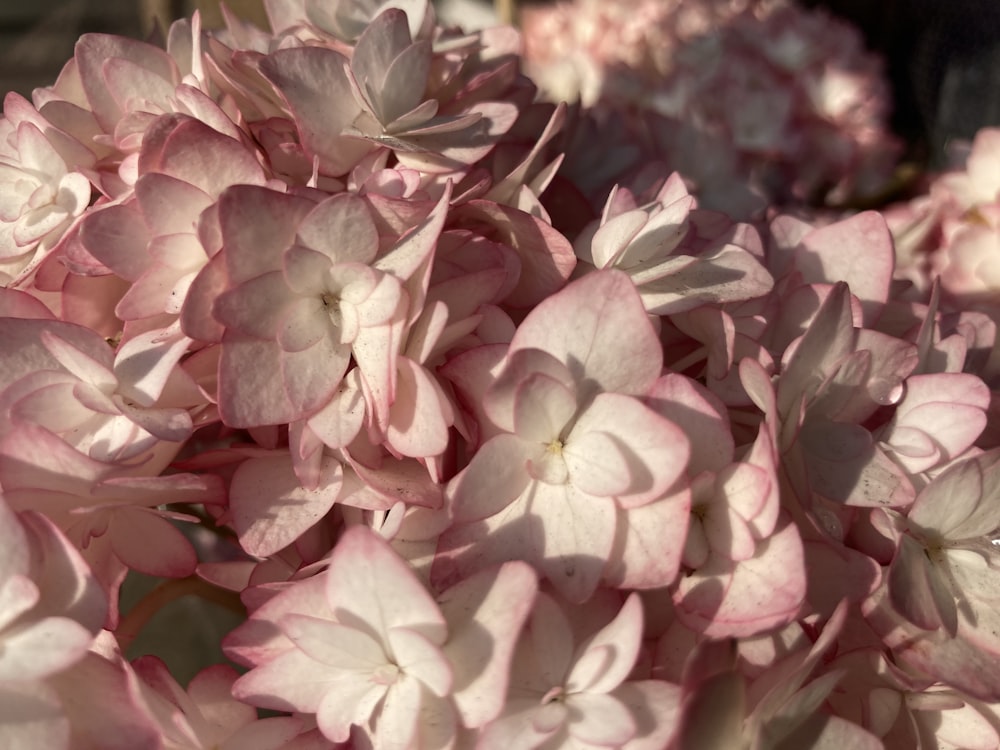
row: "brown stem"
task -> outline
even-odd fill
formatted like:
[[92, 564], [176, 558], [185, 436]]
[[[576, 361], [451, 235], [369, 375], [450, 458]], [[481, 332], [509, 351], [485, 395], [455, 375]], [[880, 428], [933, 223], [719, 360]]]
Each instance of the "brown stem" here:
[[192, 595], [242, 615], [247, 614], [237, 594], [214, 586], [193, 575], [185, 578], [166, 580], [159, 584], [139, 601], [121, 620], [115, 634], [123, 651], [127, 649], [152, 617], [169, 603], [186, 596]]

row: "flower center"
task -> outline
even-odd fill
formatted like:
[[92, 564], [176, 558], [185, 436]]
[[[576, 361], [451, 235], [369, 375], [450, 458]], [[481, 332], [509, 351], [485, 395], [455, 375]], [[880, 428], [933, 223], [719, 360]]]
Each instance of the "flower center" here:
[[372, 676], [372, 681], [377, 684], [389, 686], [395, 684], [399, 677], [400, 673], [398, 666], [392, 663], [388, 663], [380, 666], [375, 669]]
[[541, 704], [544, 705], [555, 702], [561, 702], [565, 696], [565, 689], [561, 686], [557, 686], [552, 688], [544, 694], [541, 700]]

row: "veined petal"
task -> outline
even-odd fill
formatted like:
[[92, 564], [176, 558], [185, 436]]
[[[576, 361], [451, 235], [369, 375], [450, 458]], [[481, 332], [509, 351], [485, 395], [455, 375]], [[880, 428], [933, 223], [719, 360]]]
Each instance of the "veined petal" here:
[[306, 297], [291, 302], [285, 309], [283, 318], [277, 330], [277, 342], [285, 352], [300, 352], [308, 349], [325, 337], [330, 336], [332, 332], [329, 318], [322, 302], [318, 297]]
[[[600, 393], [579, 416], [566, 442], [571, 454], [577, 437], [591, 432], [600, 433], [602, 437], [591, 444], [591, 457], [612, 472], [617, 471], [616, 466], [624, 462], [621, 476], [623, 486], [613, 492], [624, 505], [634, 507], [656, 499], [674, 484], [686, 467], [690, 451], [688, 441], [681, 429], [633, 397], [613, 393]], [[614, 476], [605, 476], [602, 485], [608, 489], [615, 485]], [[581, 471], [590, 471], [578, 462], [573, 464]], [[595, 455], [606, 452], [606, 458]], [[587, 476], [595, 482], [599, 477]]]
[[378, 234], [365, 201], [350, 193], [341, 193], [332, 196], [319, 203], [304, 219], [298, 228], [297, 235], [298, 241], [305, 246], [326, 255], [335, 263], [359, 263], [368, 266], [374, 259], [378, 249]]
[[294, 299], [285, 283], [283, 273], [275, 270], [250, 279], [224, 293], [217, 298], [212, 310], [213, 316], [226, 328], [261, 339], [275, 339], [286, 314], [286, 308]]
[[575, 391], [552, 377], [539, 373], [528, 377], [519, 384], [516, 390], [514, 400], [514, 432], [524, 440], [546, 445], [560, 438], [564, 429], [577, 411], [578, 405]]
[[94, 639], [93, 635], [73, 619], [61, 617], [46, 617], [7, 633], [0, 635], [0, 683], [37, 680], [68, 668], [83, 657]]
[[662, 372], [662, 347], [654, 331], [638, 294], [630, 279], [621, 271], [604, 270], [590, 273], [539, 303], [520, 325], [510, 345], [510, 353], [526, 348], [542, 349], [568, 366], [578, 383], [592, 383], [593, 387], [606, 391], [638, 395], [644, 393]]
[[328, 667], [347, 672], [355, 672], [355, 680], [364, 681], [369, 674], [390, 662], [382, 645], [365, 632], [343, 624], [306, 615], [291, 613], [281, 617], [278, 624], [284, 634], [306, 655]]
[[448, 494], [452, 501], [453, 516], [457, 524], [481, 520], [500, 512], [522, 493], [531, 481], [526, 465], [529, 460], [540, 453], [540, 447], [534, 446], [511, 434], [501, 434], [487, 441], [476, 453], [467, 467], [449, 483]]
[[[91, 384], [107, 394], [113, 391], [117, 385], [117, 380], [112, 369], [111, 350], [108, 349], [107, 361], [101, 362], [91, 357], [70, 343], [47, 330], [43, 330], [40, 336], [45, 347], [60, 364], [76, 377], [86, 383]], [[87, 336], [94, 335], [88, 331]]]
[[503, 708], [507, 690], [512, 656], [521, 628], [531, 611], [538, 586], [536, 572], [526, 563], [515, 561], [479, 573], [446, 590], [438, 599], [442, 612], [448, 623], [449, 639], [442, 648], [452, 667], [454, 678], [452, 689], [454, 701], [464, 725], [468, 727], [479, 727], [496, 718]]
[[327, 574], [326, 589], [328, 600], [339, 621], [368, 629], [385, 638], [390, 628], [405, 627], [420, 633], [435, 644], [444, 643], [446, 636], [446, 624], [439, 608], [409, 566], [389, 545], [383, 538], [367, 527], [355, 526], [345, 532], [333, 551]]
[[632, 482], [629, 463], [618, 443], [612, 436], [600, 431], [592, 430], [579, 434], [575, 431], [561, 450], [569, 473], [569, 481], [587, 494], [602, 497], [609, 497], [622, 494], [627, 490]]
[[544, 558], [540, 560], [526, 560], [540, 567], [559, 592], [571, 601], [581, 602], [590, 597], [597, 586], [608, 561], [615, 537], [616, 507], [614, 499], [589, 496], [568, 485], [549, 485], [536, 483], [536, 490], [531, 501], [530, 512], [540, 523], [544, 533]]

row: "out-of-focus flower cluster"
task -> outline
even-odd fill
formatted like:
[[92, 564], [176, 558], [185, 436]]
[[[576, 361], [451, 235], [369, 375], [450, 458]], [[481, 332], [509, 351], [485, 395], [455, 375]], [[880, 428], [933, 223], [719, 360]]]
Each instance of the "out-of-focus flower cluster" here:
[[[525, 11], [525, 51], [528, 70], [553, 100], [581, 101], [600, 136], [587, 132], [577, 146], [583, 151], [594, 137], [633, 147], [617, 155], [618, 161], [637, 168], [654, 159], [682, 173], [702, 204], [740, 218], [760, 217], [768, 207], [793, 204], [832, 205], [874, 197], [887, 187], [901, 148], [887, 128], [890, 102], [880, 58], [865, 51], [860, 32], [822, 12], [783, 2], [606, 2], [578, 0]], [[610, 185], [587, 176], [586, 168], [573, 173], [591, 196], [606, 193]]]
[[[230, 17], [221, 33], [205, 34], [197, 18], [172, 25], [165, 46], [88, 33], [53, 87], [6, 97], [0, 132], [0, 747], [445, 750], [1000, 747], [999, 452], [984, 438], [992, 392], [981, 376], [995, 344], [996, 324], [982, 312], [944, 306], [939, 285], [897, 300], [893, 241], [883, 216], [869, 211], [819, 225], [778, 213], [758, 228], [705, 208], [677, 172], [620, 169], [593, 214], [559, 144], [569, 123], [567, 106], [535, 103], [536, 86], [520, 72], [519, 35], [507, 27], [468, 33], [440, 26], [424, 0], [269, 1], [270, 33]], [[151, 614], [177, 590], [238, 597], [242, 618], [221, 645], [240, 667], [209, 665], [183, 687], [155, 654], [128, 661], [122, 654]], [[124, 614], [118, 599], [126, 577], [141, 573], [168, 581]], [[596, 158], [616, 144], [590, 143]]]
[[898, 276], [912, 281], [917, 290], [926, 291], [934, 279], [938, 279], [949, 303], [959, 307], [985, 309], [997, 321], [1000, 314], [1000, 128], [987, 128], [980, 131], [971, 145], [955, 157], [959, 162], [954, 169], [936, 177], [928, 185], [925, 193], [907, 203], [891, 207], [885, 214], [894, 236], [898, 260]]

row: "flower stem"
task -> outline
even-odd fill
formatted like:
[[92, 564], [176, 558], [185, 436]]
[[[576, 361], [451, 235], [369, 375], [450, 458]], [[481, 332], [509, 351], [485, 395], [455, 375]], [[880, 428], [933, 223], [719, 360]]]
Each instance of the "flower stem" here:
[[246, 612], [237, 594], [214, 586], [194, 575], [185, 578], [166, 580], [159, 584], [139, 601], [121, 620], [115, 632], [121, 648], [125, 651], [153, 616], [169, 603], [186, 596], [193, 595], [229, 610], [245, 616]]

